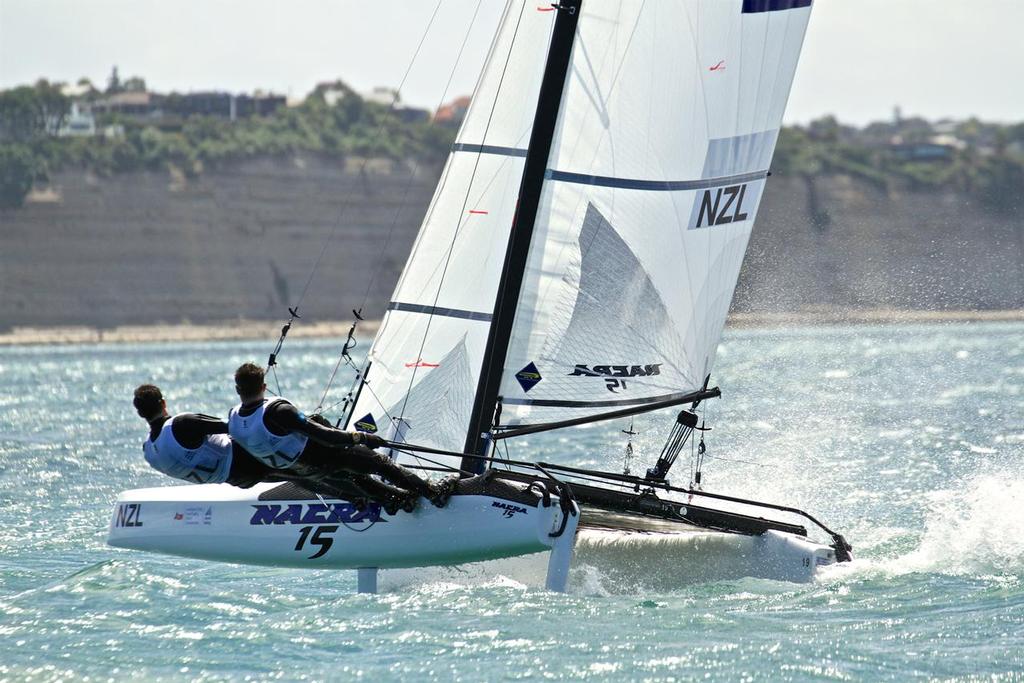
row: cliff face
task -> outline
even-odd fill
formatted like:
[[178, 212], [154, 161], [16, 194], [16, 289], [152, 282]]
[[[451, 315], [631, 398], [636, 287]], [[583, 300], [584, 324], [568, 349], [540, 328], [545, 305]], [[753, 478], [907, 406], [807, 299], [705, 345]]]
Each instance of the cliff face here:
[[[301, 293], [324, 244], [328, 245], [301, 308], [310, 319], [347, 319], [364, 300], [367, 317], [380, 317], [407, 255], [441, 169], [427, 168], [414, 173], [406, 166], [379, 161], [360, 174], [359, 165], [313, 157], [265, 159], [207, 171], [200, 179], [188, 180], [163, 173], [142, 173], [103, 179], [79, 172], [59, 173], [50, 189], [36, 192], [21, 210], [0, 210], [0, 330], [15, 326], [140, 324], [162, 322], [284, 318]], [[819, 307], [929, 309], [992, 309], [1024, 307], [1024, 218], [988, 214], [955, 195], [917, 194], [887, 195], [843, 177], [812, 179], [774, 177], [769, 181], [733, 307], [742, 311], [791, 311]]]
[[818, 179], [770, 177], [744, 264], [732, 309], [740, 311], [791, 311], [821, 307], [916, 310], [983, 310], [1024, 308], [1024, 213], [1007, 216], [987, 212], [958, 194], [918, 193], [887, 194], [843, 175]]
[[[305, 157], [254, 161], [204, 173], [197, 181], [161, 173], [140, 173], [100, 179], [81, 173], [62, 173], [55, 178], [52, 191], [34, 196], [22, 209], [0, 211], [0, 328], [22, 325], [115, 325], [183, 321], [201, 322], [234, 318], [278, 319], [287, 317], [287, 306], [295, 304], [323, 247], [328, 244], [301, 308], [312, 319], [348, 319], [370, 288], [365, 310], [369, 317], [380, 317], [403, 266], [425, 208], [433, 192], [439, 169], [425, 169], [414, 175], [400, 165], [374, 162], [360, 175], [358, 165]], [[391, 247], [381, 254], [390, 231]]]

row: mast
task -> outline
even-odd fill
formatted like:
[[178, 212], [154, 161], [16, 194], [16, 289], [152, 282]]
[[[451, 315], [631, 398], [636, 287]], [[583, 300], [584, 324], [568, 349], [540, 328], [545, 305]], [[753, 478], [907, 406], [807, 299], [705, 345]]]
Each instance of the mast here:
[[[489, 443], [483, 434], [490, 431], [497, 403], [504, 365], [540, 202], [541, 194], [571, 57], [582, 0], [565, 0], [552, 6], [557, 14], [542, 81], [519, 193], [518, 209], [511, 229], [479, 380], [474, 400], [464, 452], [484, 455]], [[480, 473], [486, 467], [485, 461], [467, 458], [460, 463], [463, 470]]]

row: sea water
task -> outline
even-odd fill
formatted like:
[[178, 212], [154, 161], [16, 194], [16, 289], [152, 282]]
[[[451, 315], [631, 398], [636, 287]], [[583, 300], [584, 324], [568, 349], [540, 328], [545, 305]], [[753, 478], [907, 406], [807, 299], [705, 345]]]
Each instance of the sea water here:
[[[159, 679], [506, 680], [554, 678], [609, 680], [1024, 680], [1024, 326], [1019, 323], [727, 331], [713, 376], [724, 397], [706, 403], [708, 457], [704, 488], [802, 507], [846, 535], [857, 559], [805, 585], [746, 579], [704, 583], [687, 581], [687, 567], [658, 561], [656, 552], [610, 572], [577, 565], [568, 595], [550, 594], [524, 578], [515, 561], [461, 569], [383, 572], [380, 596], [356, 595], [354, 572], [301, 571], [217, 564], [114, 549], [104, 544], [113, 501], [121, 489], [173, 483], [147, 467], [140, 451], [146, 427], [130, 407], [131, 390], [141, 382], [163, 386], [171, 410], [225, 415], [232, 401], [232, 371], [242, 360], [265, 360], [270, 342], [23, 347], [0, 349], [0, 679]], [[614, 422], [533, 437], [512, 447], [512, 456], [620, 469], [628, 423]], [[282, 391], [303, 407], [317, 405], [342, 340], [293, 341], [284, 347], [279, 374]], [[651, 464], [672, 421], [672, 411], [636, 419], [634, 472]], [[689, 452], [682, 453], [674, 478], [684, 485], [690, 476]], [[341, 375], [326, 403], [342, 399], [351, 376]]]

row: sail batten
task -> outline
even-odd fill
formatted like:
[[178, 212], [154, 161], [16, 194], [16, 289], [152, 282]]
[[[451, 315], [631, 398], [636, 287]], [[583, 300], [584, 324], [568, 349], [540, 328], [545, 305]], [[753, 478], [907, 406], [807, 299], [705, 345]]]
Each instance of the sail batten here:
[[435, 316], [447, 317], [486, 322], [490, 322], [492, 318], [492, 314], [488, 313], [433, 306], [422, 304], [418, 304], [398, 302], [391, 302], [388, 307], [388, 310], [412, 312]]
[[528, 150], [524, 148], [505, 147], [494, 145], [490, 145], [467, 143], [454, 143], [450, 149], [454, 152], [464, 152], [526, 158]]
[[563, 171], [549, 170], [547, 176], [550, 180], [569, 183], [594, 186], [649, 191], [673, 192], [712, 188], [720, 186], [746, 182], [763, 179], [768, 176], [768, 169], [760, 171], [728, 176], [705, 178], [694, 180], [647, 180], [632, 178], [588, 175]]

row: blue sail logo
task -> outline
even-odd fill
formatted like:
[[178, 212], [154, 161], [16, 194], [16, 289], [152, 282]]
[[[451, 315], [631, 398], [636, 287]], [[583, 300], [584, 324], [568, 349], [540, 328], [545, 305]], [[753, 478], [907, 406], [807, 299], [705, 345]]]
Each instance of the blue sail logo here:
[[515, 377], [523, 389], [524, 392], [528, 392], [543, 379], [539, 371], [534, 362], [531, 362], [518, 372]]
[[373, 433], [379, 431], [372, 414], [368, 414], [354, 423], [355, 429], [362, 432]]

